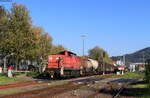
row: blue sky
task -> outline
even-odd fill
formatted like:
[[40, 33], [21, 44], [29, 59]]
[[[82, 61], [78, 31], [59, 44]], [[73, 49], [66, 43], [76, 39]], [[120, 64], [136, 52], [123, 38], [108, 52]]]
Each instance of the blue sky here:
[[[34, 25], [43, 27], [45, 31], [49, 33], [49, 35], [53, 37], [53, 44], [61, 44], [65, 47], [72, 51], [73, 51], [79, 55], [82, 55], [82, 39], [79, 35], [86, 34], [85, 43], [85, 50], [87, 55], [88, 49], [92, 48], [97, 45], [104, 49], [108, 52], [110, 56], [120, 55], [134, 52], [138, 50], [149, 46], [150, 40], [150, 0], [11, 0], [17, 3], [26, 5], [30, 13]], [[5, 7], [10, 8], [11, 2], [0, 2], [0, 4], [4, 5]]]

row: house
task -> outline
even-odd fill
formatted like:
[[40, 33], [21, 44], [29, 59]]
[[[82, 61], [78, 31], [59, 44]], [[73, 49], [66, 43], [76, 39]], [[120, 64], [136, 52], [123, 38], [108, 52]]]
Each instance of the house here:
[[117, 61], [113, 61], [114, 66], [123, 65], [125, 65], [123, 61], [121, 60], [115, 60]]

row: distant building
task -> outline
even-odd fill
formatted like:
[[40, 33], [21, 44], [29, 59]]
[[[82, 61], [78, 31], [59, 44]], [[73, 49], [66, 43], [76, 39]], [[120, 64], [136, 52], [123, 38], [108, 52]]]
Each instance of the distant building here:
[[136, 70], [135, 71], [136, 67], [136, 64], [132, 63], [133, 64], [130, 64], [129, 68], [130, 72], [135, 72]]
[[117, 75], [123, 74], [121, 75], [123, 75], [126, 67], [125, 66], [124, 62], [120, 60], [116, 60], [118, 61], [113, 61], [113, 65], [117, 67]]
[[131, 72], [140, 71], [144, 71], [145, 69], [145, 63], [131, 63], [129, 67], [130, 71]]

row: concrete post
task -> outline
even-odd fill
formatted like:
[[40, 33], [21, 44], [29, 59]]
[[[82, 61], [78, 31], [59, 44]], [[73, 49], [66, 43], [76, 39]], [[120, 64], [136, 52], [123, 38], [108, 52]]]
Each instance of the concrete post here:
[[2, 73], [2, 67], [0, 67], [0, 73]]
[[13, 77], [12, 74], [12, 68], [11, 65], [8, 69], [8, 77], [12, 78]]

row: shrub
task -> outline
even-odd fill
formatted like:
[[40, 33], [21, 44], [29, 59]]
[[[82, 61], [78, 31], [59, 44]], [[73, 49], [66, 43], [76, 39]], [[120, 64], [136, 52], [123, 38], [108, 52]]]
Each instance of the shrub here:
[[13, 75], [16, 76], [26, 74], [23, 72], [13, 72]]
[[6, 76], [6, 74], [2, 73], [0, 73], [0, 76]]
[[39, 76], [40, 73], [36, 72], [30, 72], [26, 74], [28, 75], [26, 76], [34, 77], [34, 78], [38, 76]]

